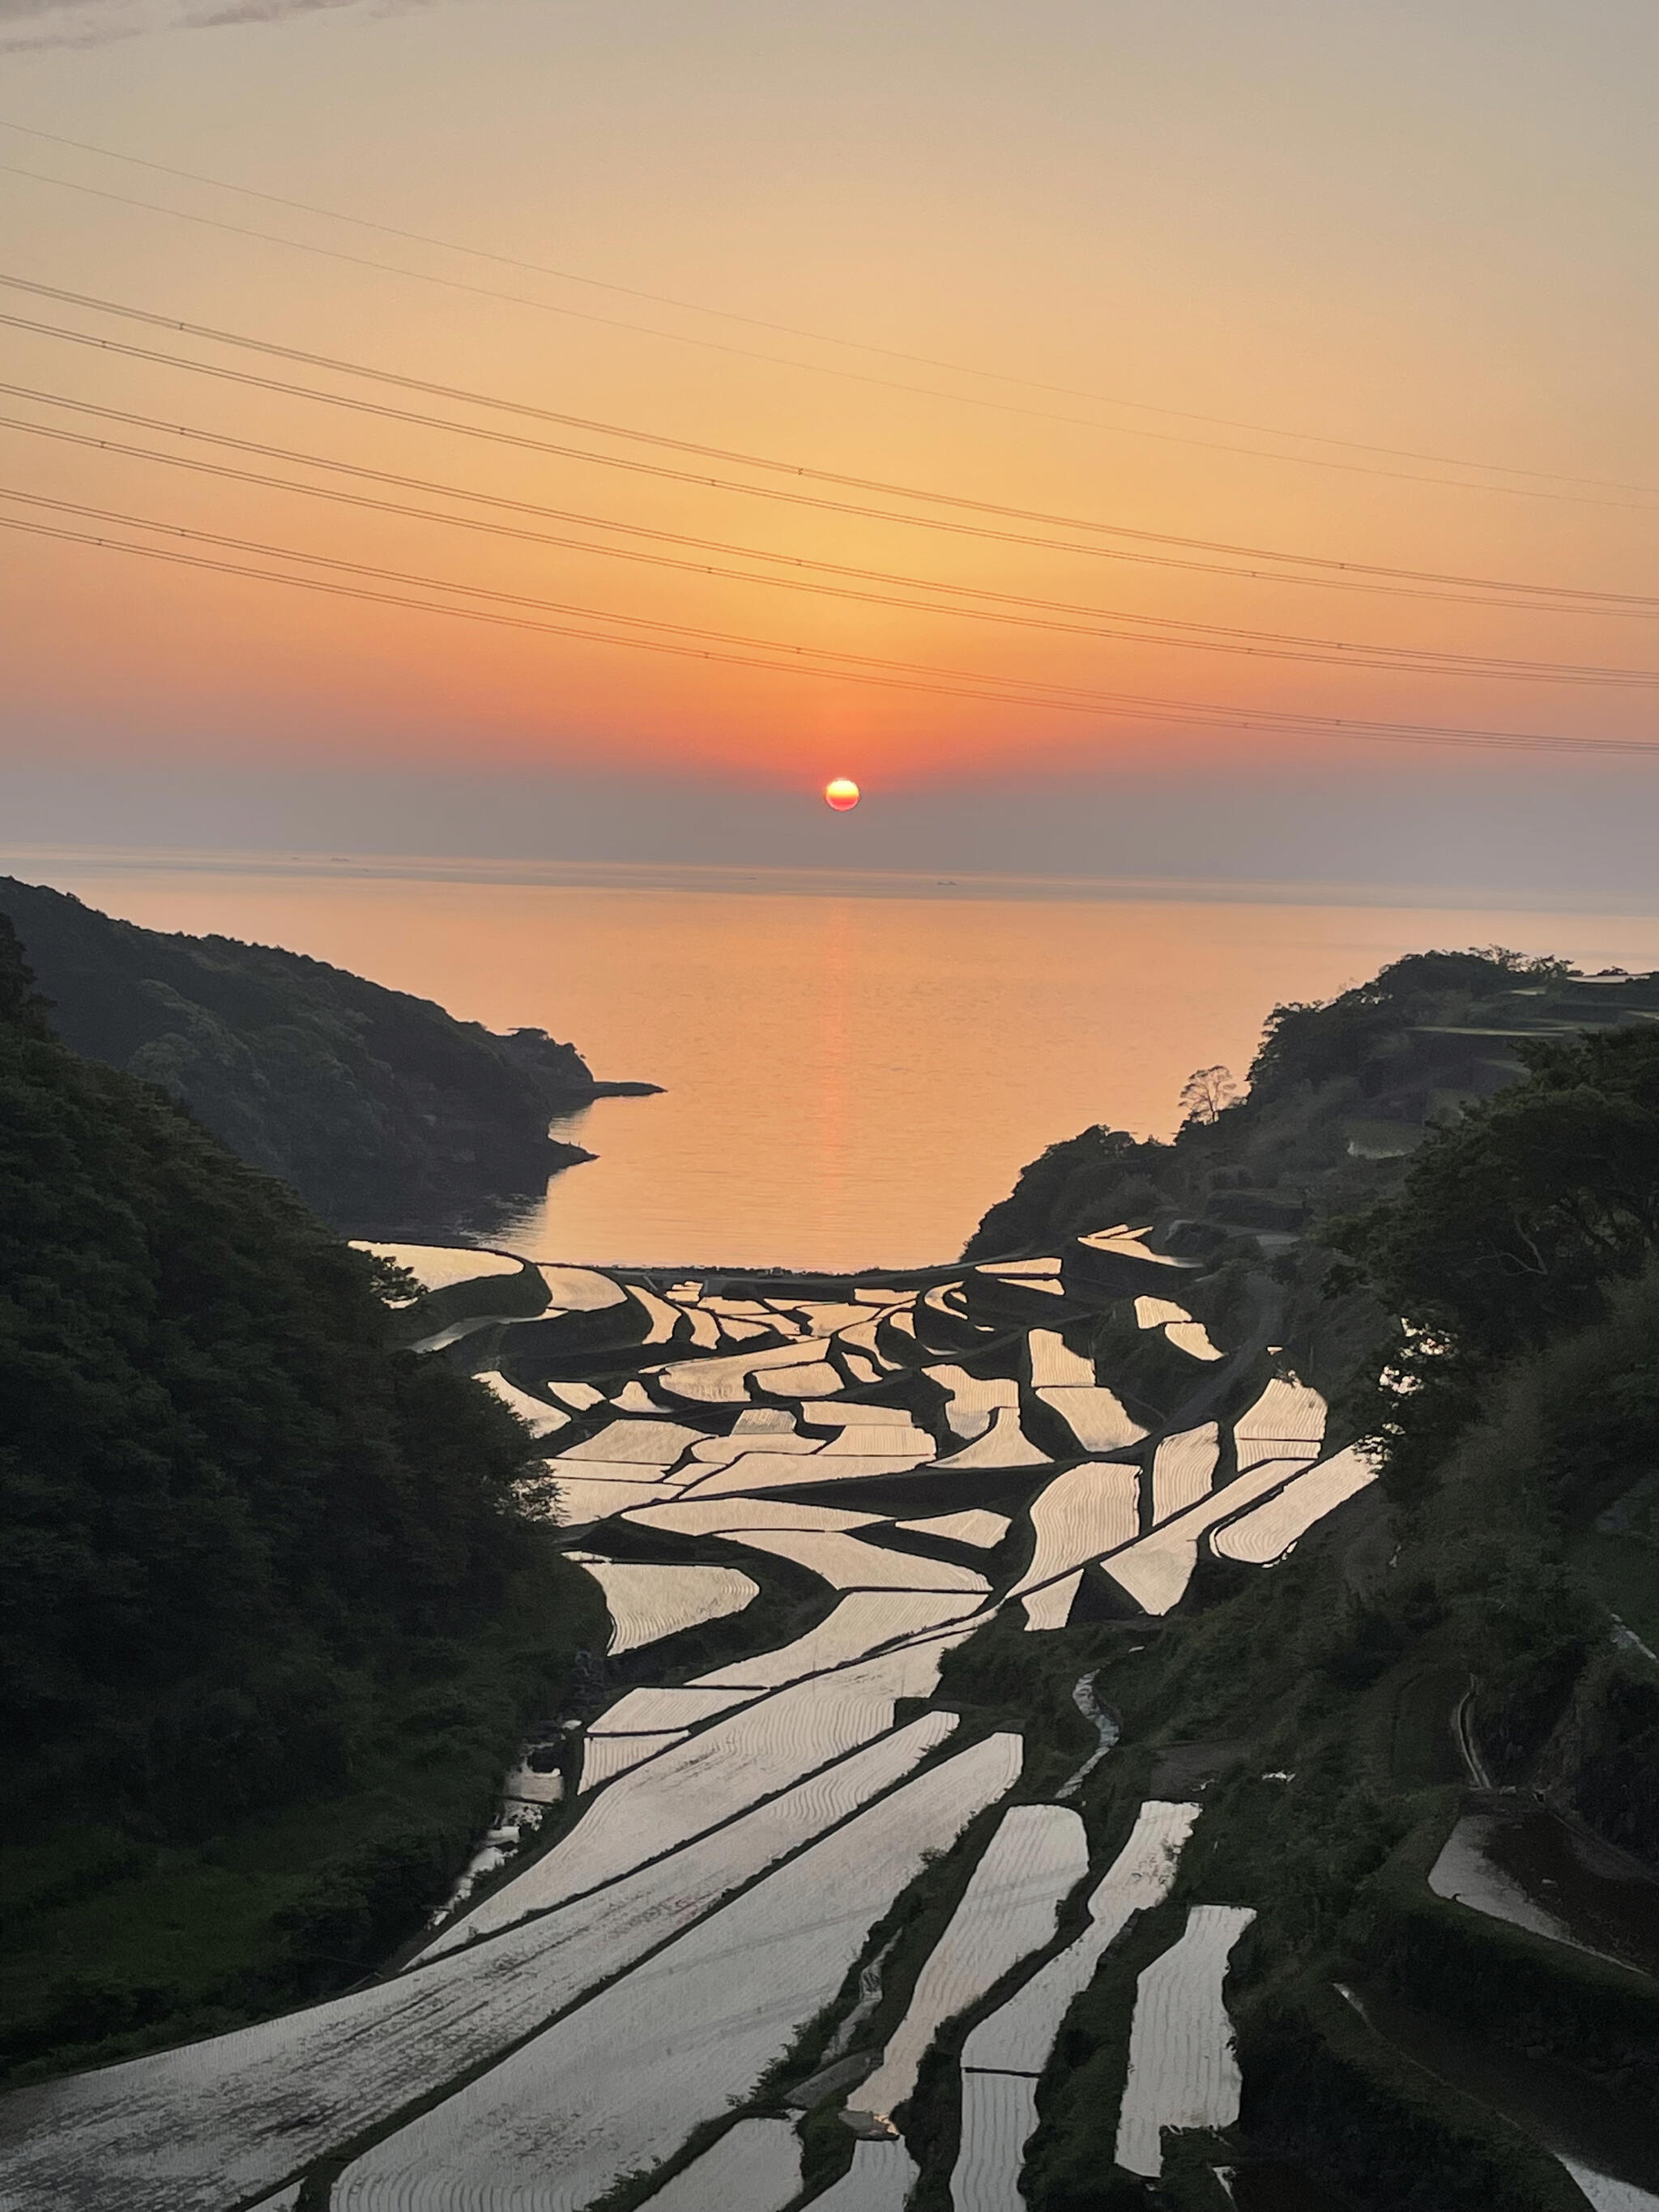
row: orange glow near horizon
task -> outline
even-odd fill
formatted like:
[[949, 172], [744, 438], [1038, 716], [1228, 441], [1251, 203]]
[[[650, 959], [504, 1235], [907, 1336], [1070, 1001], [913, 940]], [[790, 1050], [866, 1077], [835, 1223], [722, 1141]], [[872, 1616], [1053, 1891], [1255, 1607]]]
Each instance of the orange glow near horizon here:
[[[1487, 45], [1426, 21], [1384, 53], [1354, 21], [1194, 0], [1187, 28], [1050, 0], [1013, 42], [974, 16], [943, 55], [915, 9], [783, 15], [747, 0], [705, 21], [647, 0], [644, 22], [482, 1], [465, 10], [269, 9], [272, 21], [9, 52], [41, 127], [489, 252], [484, 260], [16, 137], [7, 160], [204, 217], [201, 222], [9, 179], [0, 264], [42, 282], [446, 388], [442, 398], [8, 293], [8, 312], [332, 397], [310, 398], [13, 331], [9, 381], [151, 425], [21, 399], [1, 429], [5, 484], [59, 507], [0, 504], [0, 518], [149, 546], [167, 561], [0, 530], [11, 749], [58, 755], [674, 774], [798, 791], [849, 757], [888, 794], [972, 781], [1365, 764], [1378, 749], [1282, 723], [1306, 715], [1616, 740], [1650, 735], [1652, 691], [1480, 672], [1477, 659], [1633, 668], [1655, 657], [1641, 623], [1492, 590], [1445, 594], [1428, 574], [1631, 592], [1646, 588], [1658, 456], [1632, 362], [1653, 333], [1628, 167], [1656, 161], [1618, 41], [1583, 32], [1510, 54], [1504, 98], [1490, 97]], [[1540, 131], [1577, 178], [1584, 210], [1534, 206]], [[1422, 574], [1366, 588], [1350, 568], [1287, 567], [1283, 551]], [[1454, 236], [1442, 213], [1476, 178], [1487, 197]], [[639, 293], [726, 306], [750, 323], [639, 297]]]

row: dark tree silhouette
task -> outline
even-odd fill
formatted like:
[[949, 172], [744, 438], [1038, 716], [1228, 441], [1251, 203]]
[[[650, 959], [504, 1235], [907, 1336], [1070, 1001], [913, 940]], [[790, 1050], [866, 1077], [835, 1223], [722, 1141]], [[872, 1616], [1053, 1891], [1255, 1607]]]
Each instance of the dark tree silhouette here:
[[1183, 1086], [1179, 1099], [1184, 1122], [1206, 1126], [1213, 1124], [1226, 1108], [1237, 1102], [1240, 1095], [1239, 1085], [1228, 1067], [1218, 1064], [1193, 1072]]

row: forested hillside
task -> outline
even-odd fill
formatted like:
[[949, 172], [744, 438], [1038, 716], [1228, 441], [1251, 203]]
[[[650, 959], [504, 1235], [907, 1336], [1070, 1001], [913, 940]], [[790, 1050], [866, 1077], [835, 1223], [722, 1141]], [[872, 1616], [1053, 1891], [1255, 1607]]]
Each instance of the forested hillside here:
[[[1051, 1149], [988, 1217], [969, 1253], [1036, 1249], [1070, 1224], [1127, 1218], [1212, 1263], [1212, 1297], [1268, 1266], [1291, 1356], [1340, 1399], [1343, 1426], [1373, 1438], [1383, 1478], [1257, 1583], [1213, 1565], [1156, 1640], [1137, 1626], [1054, 1656], [1053, 1680], [1100, 1656], [1099, 1689], [1122, 1717], [1130, 1796], [1141, 1743], [1191, 1743], [1218, 1771], [1166, 1919], [1194, 1898], [1238, 1899], [1258, 1914], [1228, 1984], [1244, 2076], [1241, 2124], [1230, 2138], [1190, 2137], [1156, 2190], [1109, 2172], [1133, 1979], [1170, 1930], [1151, 1922], [1074, 2012], [1052, 2068], [1025, 2190], [1041, 2212], [1218, 2203], [1212, 2172], [1228, 2171], [1231, 2201], [1262, 2212], [1568, 2207], [1584, 2200], [1561, 2160], [1659, 2191], [1659, 978], [1577, 978], [1554, 963], [1440, 953], [1409, 959], [1328, 1006], [1279, 1009], [1240, 1104], [1208, 1097], [1170, 1146], [1095, 1130]], [[1467, 1832], [1510, 1902], [1468, 1911], [1442, 1858]]]
[[1035, 1249], [1106, 1220], [1165, 1221], [1179, 1250], [1207, 1256], [1240, 1236], [1272, 1255], [1300, 1239], [1311, 1223], [1357, 1206], [1397, 1182], [1431, 1128], [1499, 1092], [1527, 1072], [1534, 1047], [1606, 1027], [1645, 1026], [1659, 1016], [1659, 975], [1581, 977], [1558, 961], [1528, 959], [1497, 950], [1409, 955], [1328, 1003], [1287, 1004], [1274, 1008], [1243, 1087], [1223, 1066], [1199, 1071], [1187, 1088], [1188, 1116], [1171, 1142], [1140, 1141], [1103, 1124], [1054, 1145], [1022, 1172], [1013, 1194], [988, 1209], [964, 1255], [975, 1260]]
[[[395, 1349], [372, 1261], [342, 1244], [279, 1182], [246, 1166], [161, 1091], [75, 1055], [52, 1035], [9, 926], [0, 921], [0, 1462], [8, 1541], [0, 1555], [0, 1666], [9, 1961], [6, 2041], [14, 2057], [167, 2020], [198, 2001], [257, 2005], [256, 1953], [267, 1997], [337, 1978], [404, 1928], [465, 1849], [532, 1701], [568, 1638], [560, 1604], [580, 1577], [549, 1562], [512, 1507], [531, 1440], [511, 1413], [451, 1367]], [[332, 1808], [257, 1869], [229, 1839], [307, 1804]], [[307, 1935], [304, 1885], [328, 1875], [335, 1919], [321, 1939]], [[278, 1941], [272, 1915], [298, 1912]]]
[[281, 1176], [338, 1228], [369, 1234], [458, 1213], [485, 1199], [539, 1192], [550, 1171], [591, 1157], [580, 1148], [549, 1139], [549, 1117], [616, 1086], [598, 1085], [577, 1049], [532, 1029], [499, 1036], [434, 1005], [283, 949], [149, 931], [103, 915], [64, 893], [0, 878], [0, 910], [15, 926], [59, 1036], [76, 1051], [154, 1084], [177, 1097], [244, 1159]]

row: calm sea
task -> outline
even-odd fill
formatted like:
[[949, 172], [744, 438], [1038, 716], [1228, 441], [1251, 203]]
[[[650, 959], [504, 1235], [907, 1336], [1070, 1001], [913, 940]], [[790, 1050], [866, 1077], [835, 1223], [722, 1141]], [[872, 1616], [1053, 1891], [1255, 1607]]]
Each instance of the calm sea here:
[[532, 1024], [576, 1042], [599, 1075], [659, 1082], [663, 1097], [602, 1101], [557, 1126], [599, 1158], [562, 1176], [500, 1238], [531, 1256], [615, 1262], [852, 1267], [951, 1259], [1021, 1165], [1051, 1142], [1103, 1120], [1143, 1135], [1170, 1133], [1181, 1084], [1194, 1067], [1223, 1062], [1242, 1075], [1273, 1003], [1334, 994], [1408, 950], [1500, 943], [1600, 967], [1659, 968], [1659, 918], [1285, 901], [1281, 894], [1219, 901], [1097, 887], [586, 868], [535, 881], [492, 865], [155, 859], [15, 852], [3, 865], [146, 926], [276, 943], [329, 960], [500, 1029]]

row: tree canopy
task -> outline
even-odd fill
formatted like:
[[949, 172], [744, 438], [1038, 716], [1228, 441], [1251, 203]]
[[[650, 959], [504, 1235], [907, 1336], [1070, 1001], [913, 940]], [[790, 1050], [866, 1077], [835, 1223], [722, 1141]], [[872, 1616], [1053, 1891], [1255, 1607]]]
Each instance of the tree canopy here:
[[100, 1803], [164, 1833], [341, 1778], [392, 1653], [488, 1615], [526, 1540], [511, 1510], [511, 1489], [530, 1449], [525, 1430], [473, 1382], [442, 1364], [393, 1348], [369, 1263], [337, 1240], [279, 1182], [244, 1165], [161, 1091], [76, 1056], [52, 1036], [9, 924], [0, 920], [0, 1480], [9, 1538], [0, 1559], [0, 1706], [10, 1745], [7, 1790], [15, 1808], [96, 1779]]
[[1568, 1041], [1527, 1040], [1515, 1048], [1528, 1075], [1432, 1133], [1413, 1161], [1399, 1193], [1340, 1231], [1340, 1245], [1362, 1263], [1379, 1293], [1413, 1326], [1483, 1361], [1539, 1344], [1557, 1327], [1590, 1318], [1601, 1285], [1638, 1273], [1659, 1244], [1659, 1030], [1644, 1025], [1602, 1031]]
[[1383, 1425], [1402, 1441], [1439, 1439], [1479, 1379], [1507, 1359], [1538, 1349], [1560, 1331], [1597, 1320], [1611, 1285], [1638, 1276], [1659, 1254], [1659, 1028], [1643, 1023], [1564, 1040], [1528, 1039], [1515, 1045], [1527, 1076], [1430, 1134], [1394, 1195], [1333, 1229], [1330, 1239], [1403, 1327]]
[[76, 1051], [132, 1074], [180, 1099], [244, 1159], [283, 1177], [337, 1226], [380, 1226], [500, 1194], [537, 1191], [554, 1169], [589, 1156], [548, 1136], [549, 1115], [592, 1096], [592, 1078], [577, 1051], [533, 1030], [499, 1036], [429, 1002], [281, 948], [150, 931], [106, 915], [59, 891], [0, 877], [0, 914], [9, 915], [50, 1006], [52, 1026]]

